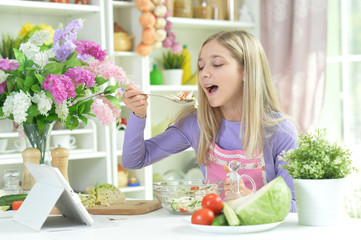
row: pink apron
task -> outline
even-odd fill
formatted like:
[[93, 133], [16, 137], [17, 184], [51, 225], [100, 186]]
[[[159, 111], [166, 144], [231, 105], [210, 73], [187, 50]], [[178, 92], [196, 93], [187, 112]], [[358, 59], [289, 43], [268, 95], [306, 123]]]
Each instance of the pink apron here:
[[[216, 144], [215, 145], [213, 152], [210, 152], [210, 158], [208, 163], [206, 167], [206, 179], [223, 179], [228, 178], [223, 168], [224, 165], [229, 163], [230, 161], [235, 160], [241, 163], [241, 167], [238, 172], [240, 175], [245, 174], [249, 176], [253, 179], [256, 184], [256, 189], [258, 190], [267, 183], [265, 168], [265, 164], [263, 154], [259, 155], [257, 158], [251, 159], [247, 158], [244, 151], [240, 150], [225, 150], [221, 148]], [[242, 178], [247, 188], [252, 189], [252, 185], [247, 178]]]

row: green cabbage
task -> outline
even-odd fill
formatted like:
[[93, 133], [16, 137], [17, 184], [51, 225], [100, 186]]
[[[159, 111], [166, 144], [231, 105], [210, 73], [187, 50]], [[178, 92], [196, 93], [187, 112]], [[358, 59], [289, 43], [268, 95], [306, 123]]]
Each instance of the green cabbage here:
[[99, 185], [90, 190], [89, 196], [86, 198], [82, 198], [82, 202], [85, 207], [104, 206], [108, 206], [113, 203], [118, 202], [123, 202], [125, 201], [125, 197], [123, 193], [115, 186], [111, 184], [106, 183], [106, 184]]
[[259, 190], [256, 193], [252, 194], [248, 197], [244, 198], [244, 201], [238, 202], [238, 206], [237, 206], [235, 211], [239, 217], [241, 225], [252, 225], [272, 223], [283, 221], [290, 211], [292, 196], [291, 192], [288, 186], [282, 177], [278, 177], [273, 180], [264, 186]]

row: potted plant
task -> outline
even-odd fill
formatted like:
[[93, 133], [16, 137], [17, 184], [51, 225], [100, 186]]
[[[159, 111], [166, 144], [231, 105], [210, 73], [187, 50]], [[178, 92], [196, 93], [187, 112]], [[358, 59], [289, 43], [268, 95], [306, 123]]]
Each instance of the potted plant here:
[[351, 154], [349, 150], [336, 143], [330, 143], [326, 138], [326, 129], [317, 129], [312, 133], [301, 134], [298, 140], [298, 148], [284, 152], [282, 159], [286, 162], [282, 166], [290, 175], [294, 180], [294, 184], [299, 224], [319, 226], [338, 224], [344, 212], [343, 202], [344, 204], [344, 180], [346, 176], [350, 175], [352, 171], [356, 170], [352, 165]]
[[182, 54], [176, 54], [171, 51], [171, 50], [167, 50], [169, 51], [163, 52], [162, 56], [163, 72], [162, 71], [163, 77], [163, 84], [168, 85], [181, 85], [182, 83], [182, 79], [183, 71], [182, 66], [184, 58]]
[[6, 58], [11, 59], [15, 59], [15, 55], [13, 49], [19, 49], [20, 45], [22, 42], [21, 38], [17, 37], [18, 38], [14, 38], [9, 34], [2, 34], [2, 38], [0, 44], [0, 57], [4, 59]]

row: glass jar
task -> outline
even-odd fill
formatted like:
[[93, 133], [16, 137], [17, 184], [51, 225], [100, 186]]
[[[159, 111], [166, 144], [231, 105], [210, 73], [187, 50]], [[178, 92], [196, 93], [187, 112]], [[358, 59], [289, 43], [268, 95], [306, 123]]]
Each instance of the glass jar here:
[[193, 7], [192, 0], [175, 0], [174, 3], [174, 17], [192, 18], [193, 16]]
[[18, 170], [12, 169], [7, 169], [3, 175], [4, 188], [2, 189], [8, 194], [18, 194], [21, 192], [21, 188], [19, 184], [20, 182], [20, 174]]
[[198, 0], [196, 5], [193, 10], [193, 17], [195, 18], [210, 19], [214, 19], [214, 7], [209, 2], [209, 0]]

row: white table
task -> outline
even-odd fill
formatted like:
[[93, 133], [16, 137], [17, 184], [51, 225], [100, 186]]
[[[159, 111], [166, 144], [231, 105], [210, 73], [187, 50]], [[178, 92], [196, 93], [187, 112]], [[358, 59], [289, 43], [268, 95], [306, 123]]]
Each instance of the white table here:
[[163, 209], [162, 209], [143, 215], [134, 215], [100, 216], [103, 218], [108, 217], [112, 217], [116, 219], [108, 222], [102, 227], [91, 227], [83, 226], [77, 229], [61, 231], [47, 232], [43, 231], [35, 232], [15, 222], [10, 218], [0, 219], [0, 240], [11, 240], [20, 239], [24, 240], [35, 239], [40, 240], [44, 239], [51, 240], [55, 239], [68, 240], [92, 240], [108, 240], [113, 239], [122, 240], [145, 239], [164, 239], [171, 240], [180, 239], [184, 240], [193, 239], [216, 239], [220, 240], [227, 239], [263, 239], [268, 240], [277, 239], [287, 239], [291, 240], [300, 239], [304, 239], [308, 240], [315, 239], [348, 239], [361, 239], [361, 219], [353, 219], [347, 218], [339, 225], [335, 226], [319, 227], [303, 226], [298, 224], [297, 218], [297, 214], [293, 213], [289, 214], [283, 223], [271, 230], [256, 233], [242, 234], [224, 234], [206, 233], [193, 229], [187, 225], [186, 220], [190, 220], [190, 216], [183, 216], [171, 214]]

